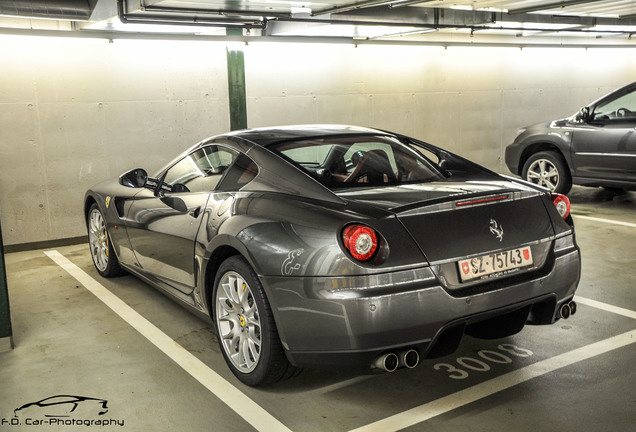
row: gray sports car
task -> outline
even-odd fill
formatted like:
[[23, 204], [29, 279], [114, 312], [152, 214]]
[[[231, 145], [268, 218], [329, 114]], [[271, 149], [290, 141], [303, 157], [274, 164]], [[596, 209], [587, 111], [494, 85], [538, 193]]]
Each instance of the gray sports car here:
[[481, 338], [501, 338], [518, 332], [527, 324], [550, 324], [577, 311], [572, 300], [580, 278], [580, 257], [567, 198], [526, 182], [504, 177], [433, 145], [398, 134], [351, 126], [325, 125], [269, 128], [238, 131], [208, 138], [183, 153], [151, 178], [143, 169], [135, 169], [114, 180], [97, 184], [86, 193], [84, 208], [92, 257], [98, 272], [105, 277], [131, 272], [214, 323], [223, 355], [232, 372], [243, 382], [251, 386], [266, 385], [291, 376], [306, 367], [348, 367], [392, 371], [400, 367], [414, 368], [421, 358], [445, 355], [455, 351], [464, 333]]

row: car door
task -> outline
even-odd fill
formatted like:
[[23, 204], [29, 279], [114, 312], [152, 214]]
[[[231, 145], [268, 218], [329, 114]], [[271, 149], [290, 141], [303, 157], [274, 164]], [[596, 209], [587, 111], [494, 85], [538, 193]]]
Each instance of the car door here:
[[195, 150], [174, 164], [161, 176], [156, 190], [144, 190], [137, 195], [126, 212], [127, 216], [128, 235], [140, 269], [148, 277], [155, 278], [186, 294], [190, 294], [195, 286], [195, 241], [209, 197], [223, 176], [225, 171], [238, 154], [229, 148], [213, 145], [209, 145]]
[[600, 101], [594, 108], [589, 122], [578, 126], [573, 130], [572, 143], [572, 159], [576, 177], [595, 179], [605, 179], [617, 181], [636, 181], [636, 89], [615, 95], [609, 99]]

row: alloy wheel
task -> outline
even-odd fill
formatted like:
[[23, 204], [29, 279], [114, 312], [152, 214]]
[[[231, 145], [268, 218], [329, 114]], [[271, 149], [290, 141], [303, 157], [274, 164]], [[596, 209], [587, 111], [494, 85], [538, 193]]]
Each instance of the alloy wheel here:
[[248, 373], [254, 370], [258, 364], [260, 358], [262, 341], [260, 317], [259, 311], [252, 292], [247, 282], [238, 272], [228, 271], [220, 278], [216, 293], [216, 319], [220, 340], [227, 356], [235, 368], [242, 373]]
[[102, 214], [98, 209], [95, 208], [91, 210], [89, 217], [89, 222], [88, 226], [89, 242], [91, 253], [93, 260], [97, 269], [103, 272], [107, 269], [109, 257], [109, 244], [108, 235]]
[[550, 161], [546, 159], [538, 159], [529, 166], [527, 173], [526, 180], [547, 188], [554, 192], [559, 185], [560, 179], [558, 168]]

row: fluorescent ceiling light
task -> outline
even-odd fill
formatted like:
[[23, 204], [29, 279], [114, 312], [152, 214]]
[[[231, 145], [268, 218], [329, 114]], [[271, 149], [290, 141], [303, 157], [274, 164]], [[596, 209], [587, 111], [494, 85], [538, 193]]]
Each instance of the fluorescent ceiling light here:
[[381, 26], [360, 26], [345, 24], [327, 24], [323, 25], [316, 25], [308, 27], [303, 27], [276, 33], [277, 36], [302, 36], [325, 37], [345, 37], [357, 39], [371, 39], [396, 34], [403, 34], [411, 32], [424, 32], [432, 30], [413, 27]]
[[528, 29], [544, 31], [555, 31], [564, 30], [576, 27], [579, 27], [579, 24], [570, 24], [548, 23], [537, 23], [509, 21], [499, 21], [486, 25], [495, 29], [500, 27], [504, 27], [506, 29]]
[[417, 35], [429, 33], [433, 33], [439, 30], [435, 28], [429, 28], [427, 29], [422, 29], [414, 30], [403, 32], [394, 32], [389, 34], [385, 34], [372, 37], [368, 39], [388, 38], [393, 37], [399, 37]]
[[226, 35], [225, 28], [210, 27], [202, 25], [198, 26], [194, 25], [173, 25], [153, 24], [123, 23], [116, 17], [106, 20], [97, 22], [83, 27], [83, 30], [95, 30], [119, 32], [150, 33], [190, 34], [207, 35]]
[[617, 25], [616, 26], [612, 25], [597, 25], [592, 28], [598, 31], [612, 33], [636, 33], [636, 26], [632, 25], [627, 25], [623, 26]]

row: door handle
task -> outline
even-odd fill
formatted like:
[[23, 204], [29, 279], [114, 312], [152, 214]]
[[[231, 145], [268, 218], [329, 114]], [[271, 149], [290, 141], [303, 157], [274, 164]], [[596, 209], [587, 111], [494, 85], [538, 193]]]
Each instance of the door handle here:
[[196, 208], [189, 211], [188, 214], [194, 218], [197, 219], [200, 213], [201, 208], [200, 206]]

